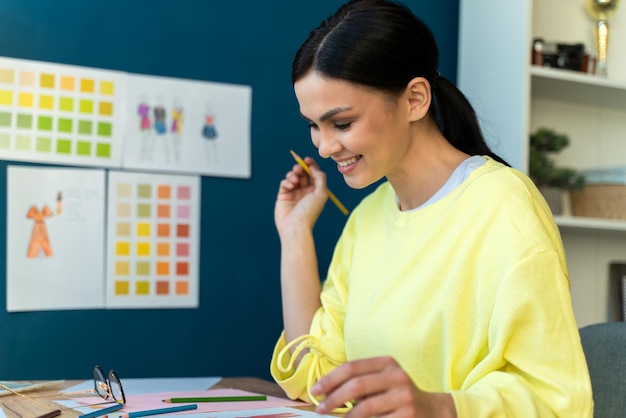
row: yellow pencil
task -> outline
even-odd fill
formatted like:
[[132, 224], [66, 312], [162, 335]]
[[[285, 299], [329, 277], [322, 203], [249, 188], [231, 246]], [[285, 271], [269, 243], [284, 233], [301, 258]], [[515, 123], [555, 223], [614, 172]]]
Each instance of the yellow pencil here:
[[[348, 215], [349, 211], [345, 207], [327, 187], [327, 194], [330, 199], [344, 215]], [[311, 177], [311, 172], [308, 166], [301, 157], [292, 150], [289, 150], [296, 161], [305, 171]]]

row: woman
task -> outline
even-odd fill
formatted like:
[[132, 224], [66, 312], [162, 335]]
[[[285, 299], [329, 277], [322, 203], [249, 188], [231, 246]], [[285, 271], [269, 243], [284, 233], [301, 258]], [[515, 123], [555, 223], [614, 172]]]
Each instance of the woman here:
[[361, 189], [383, 178], [387, 179], [352, 212], [337, 244], [325, 282], [321, 286], [312, 230], [326, 200], [326, 177], [312, 158], [305, 158], [312, 175], [296, 164], [281, 182], [275, 206], [275, 221], [281, 243], [281, 279], [284, 325], [271, 362], [272, 375], [290, 397], [316, 403], [321, 414], [347, 405], [350, 417], [386, 416], [447, 417], [592, 417], [593, 404], [589, 376], [571, 304], [567, 268], [559, 233], [546, 203], [527, 176], [510, 168], [486, 146], [473, 110], [458, 88], [437, 73], [438, 53], [432, 32], [404, 6], [385, 0], [358, 0], [349, 2], [312, 32], [294, 57], [292, 79], [302, 115], [310, 122], [312, 140], [322, 158], [332, 158], [349, 186]]

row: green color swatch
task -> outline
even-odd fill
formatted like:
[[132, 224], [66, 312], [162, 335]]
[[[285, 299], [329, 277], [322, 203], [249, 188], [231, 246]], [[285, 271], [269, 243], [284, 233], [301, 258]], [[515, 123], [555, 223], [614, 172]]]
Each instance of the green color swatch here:
[[104, 122], [100, 122], [98, 123], [97, 134], [100, 136], [107, 137], [111, 137], [112, 133], [112, 124], [110, 123]]
[[73, 120], [64, 118], [59, 118], [58, 121], [58, 128], [59, 132], [70, 133], [72, 132], [73, 128]]
[[98, 143], [96, 147], [96, 156], [101, 157], [107, 158], [111, 156], [111, 146], [110, 144], [102, 143]]
[[148, 204], [138, 204], [137, 207], [137, 216], [141, 218], [149, 218], [151, 215], [151, 206]]
[[18, 114], [17, 117], [17, 127], [19, 128], [26, 129], [30, 129], [32, 126], [32, 122], [33, 118], [32, 115], [28, 114]]
[[45, 130], [49, 131], [52, 130], [52, 125], [53, 121], [52, 117], [43, 116], [39, 116], [38, 118], [38, 122], [37, 127], [39, 130]]
[[93, 101], [89, 100], [80, 100], [79, 103], [79, 109], [80, 113], [84, 113], [89, 114], [93, 113]]
[[11, 126], [11, 114], [7, 112], [0, 112], [0, 126]]
[[18, 135], [16, 138], [16, 149], [22, 151], [29, 151], [31, 148], [31, 138], [30, 136], [22, 135]]
[[59, 101], [59, 107], [61, 111], [66, 111], [70, 112], [73, 111], [74, 105], [74, 99], [71, 98], [61, 97]]
[[10, 134], [4, 133], [0, 133], [0, 149], [9, 149], [10, 147]]
[[92, 121], [81, 120], [79, 121], [78, 122], [78, 131], [80, 134], [87, 135], [91, 135], [92, 131]]
[[82, 141], [78, 141], [77, 144], [76, 152], [78, 155], [85, 156], [89, 156], [91, 155], [91, 151], [92, 145], [90, 142]]
[[51, 138], [45, 137], [37, 137], [35, 147], [38, 152], [46, 152], [48, 153], [52, 151], [52, 142]]
[[60, 154], [71, 154], [71, 147], [72, 143], [71, 140], [65, 139], [59, 139], [57, 142], [57, 148], [56, 152]]

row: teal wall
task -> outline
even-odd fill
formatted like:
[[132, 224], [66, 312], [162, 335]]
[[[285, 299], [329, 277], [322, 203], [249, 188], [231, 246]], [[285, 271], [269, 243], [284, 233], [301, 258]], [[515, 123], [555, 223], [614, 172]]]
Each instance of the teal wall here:
[[[312, 28], [339, 6], [342, 0], [312, 1], [274, 0], [268, 2], [208, 0], [146, 1], [118, 0], [1, 0], [0, 5], [0, 56], [28, 59], [139, 73], [249, 85], [253, 88], [252, 125], [252, 178], [248, 180], [203, 177], [200, 258], [200, 305], [199, 309], [147, 310], [95, 310], [6, 313], [6, 180], [0, 183], [0, 380], [65, 378], [88, 379], [95, 364], [116, 369], [122, 377], [187, 376], [250, 376], [269, 378], [268, 363], [274, 343], [282, 328], [279, 281], [279, 246], [273, 223], [273, 204], [279, 181], [293, 163], [288, 149], [315, 156], [306, 125], [300, 117], [290, 81], [290, 63], [296, 49]], [[427, 1], [414, 0], [408, 4], [433, 28], [442, 51], [440, 73], [456, 80], [458, 0]], [[324, 272], [345, 217], [329, 202], [316, 228], [320, 267]], [[321, 162], [329, 173], [329, 186], [348, 208], [354, 208], [365, 192], [348, 189], [329, 162]], [[8, 161], [0, 161], [0, 176], [6, 177]]]

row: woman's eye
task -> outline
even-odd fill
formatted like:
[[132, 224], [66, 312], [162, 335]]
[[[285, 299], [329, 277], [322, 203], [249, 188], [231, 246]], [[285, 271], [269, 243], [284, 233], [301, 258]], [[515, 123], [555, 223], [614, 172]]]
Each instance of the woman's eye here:
[[341, 130], [346, 130], [350, 128], [351, 124], [351, 122], [347, 122], [349, 123], [335, 123], [335, 128]]
[[307, 125], [309, 129], [317, 129], [317, 125], [314, 123], [313, 122], [309, 122]]

